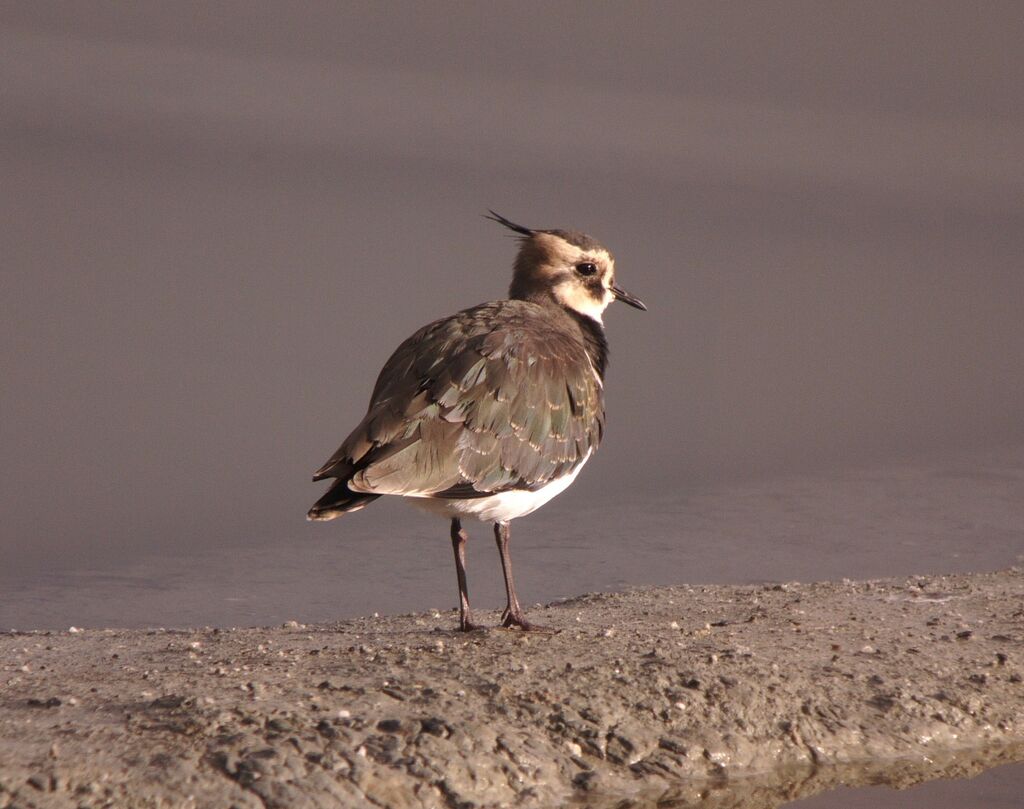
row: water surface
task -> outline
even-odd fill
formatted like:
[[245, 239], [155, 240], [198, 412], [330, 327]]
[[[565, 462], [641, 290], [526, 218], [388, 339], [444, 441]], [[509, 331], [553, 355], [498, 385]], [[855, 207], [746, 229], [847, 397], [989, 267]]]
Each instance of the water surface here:
[[[1024, 562], [1024, 445], [978, 451], [933, 453], [904, 461], [710, 484], [684, 480], [608, 497], [583, 474], [577, 484], [539, 512], [513, 523], [512, 553], [521, 597], [527, 603], [641, 585], [837, 579], [994, 570]], [[446, 523], [386, 497], [364, 510], [329, 523], [305, 523], [305, 500], [294, 503], [294, 533], [245, 545], [212, 540], [177, 554], [141, 545], [136, 551], [98, 554], [92, 559], [62, 558], [11, 564], [1, 573], [0, 627], [23, 628], [268, 625], [288, 620], [315, 622], [369, 614], [452, 609], [457, 602], [454, 568]], [[472, 604], [486, 609], [504, 605], [500, 568], [489, 525], [470, 524], [468, 574]], [[321, 486], [308, 486], [310, 503]]]

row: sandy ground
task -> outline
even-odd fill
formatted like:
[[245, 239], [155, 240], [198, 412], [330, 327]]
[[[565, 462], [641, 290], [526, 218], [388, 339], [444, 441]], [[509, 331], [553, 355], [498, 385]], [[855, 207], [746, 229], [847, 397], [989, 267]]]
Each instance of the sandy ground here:
[[0, 807], [99, 806], [386, 807], [581, 806], [646, 805], [770, 806], [842, 783], [909, 783], [940, 775], [969, 774], [1001, 762], [1024, 760], [1024, 572], [1016, 569], [999, 573], [814, 584], [656, 588], [614, 595], [590, 595], [532, 610], [531, 617], [560, 631], [548, 635], [491, 630], [463, 635], [453, 631], [454, 613], [367, 618], [330, 625], [221, 630], [99, 630], [4, 634], [0, 639]]

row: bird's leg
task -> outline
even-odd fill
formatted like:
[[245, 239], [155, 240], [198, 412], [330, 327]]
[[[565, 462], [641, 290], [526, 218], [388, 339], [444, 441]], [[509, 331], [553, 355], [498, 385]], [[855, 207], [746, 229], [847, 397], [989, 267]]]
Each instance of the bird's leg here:
[[482, 628], [471, 621], [465, 567], [465, 545], [469, 535], [463, 530], [459, 519], [453, 518], [451, 524], [451, 537], [455, 560], [459, 590], [460, 610], [460, 631], [469, 631]]
[[508, 544], [510, 537], [509, 521], [501, 521], [494, 524], [495, 538], [501, 560], [507, 596], [507, 605], [502, 615], [502, 627], [518, 627], [524, 631], [537, 631], [548, 632], [553, 630], [531, 623], [527, 620], [519, 602], [515, 590]]

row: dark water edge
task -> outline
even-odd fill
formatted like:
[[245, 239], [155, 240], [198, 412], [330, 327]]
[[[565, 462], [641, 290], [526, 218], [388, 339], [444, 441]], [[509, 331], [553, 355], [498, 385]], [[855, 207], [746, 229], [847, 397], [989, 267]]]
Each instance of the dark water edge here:
[[[968, 809], [973, 806], [988, 809], [1019, 809], [1024, 793], [1024, 763], [1017, 763], [995, 765], [990, 769], [975, 774], [961, 773], [955, 764], [948, 770], [927, 776], [929, 780], [919, 783], [897, 786], [888, 782], [882, 772], [878, 781], [869, 786], [846, 785], [806, 798], [799, 798], [785, 805], [794, 809], [913, 809], [917, 807], [930, 807], [934, 809]], [[1015, 755], [1020, 758], [1022, 754], [1018, 751]]]
[[[651, 796], [636, 796], [620, 806], [666, 809], [862, 809], [969, 809], [974, 806], [989, 809], [1019, 809], [1024, 795], [1024, 745], [1015, 746], [949, 751], [928, 759], [918, 758], [879, 762], [859, 762], [844, 766], [828, 766], [805, 770], [782, 770], [758, 777], [723, 780], [717, 783], [682, 786], [677, 791]], [[614, 797], [580, 801], [578, 807], [616, 805]]]

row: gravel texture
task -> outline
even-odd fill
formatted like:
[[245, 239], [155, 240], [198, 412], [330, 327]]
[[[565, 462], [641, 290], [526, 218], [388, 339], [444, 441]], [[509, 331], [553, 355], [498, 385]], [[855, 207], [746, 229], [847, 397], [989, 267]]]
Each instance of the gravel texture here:
[[367, 618], [330, 625], [218, 630], [96, 630], [0, 634], [0, 807], [337, 807], [522, 807], [687, 805], [700, 799], [706, 807], [769, 806], [842, 783], [908, 783], [939, 775], [968, 774], [1000, 762], [1024, 759], [1024, 572], [1016, 569], [997, 573], [855, 582], [660, 588], [582, 597], [531, 610], [530, 617], [559, 631], [549, 635], [496, 629], [468, 634], [455, 633], [456, 613]]

